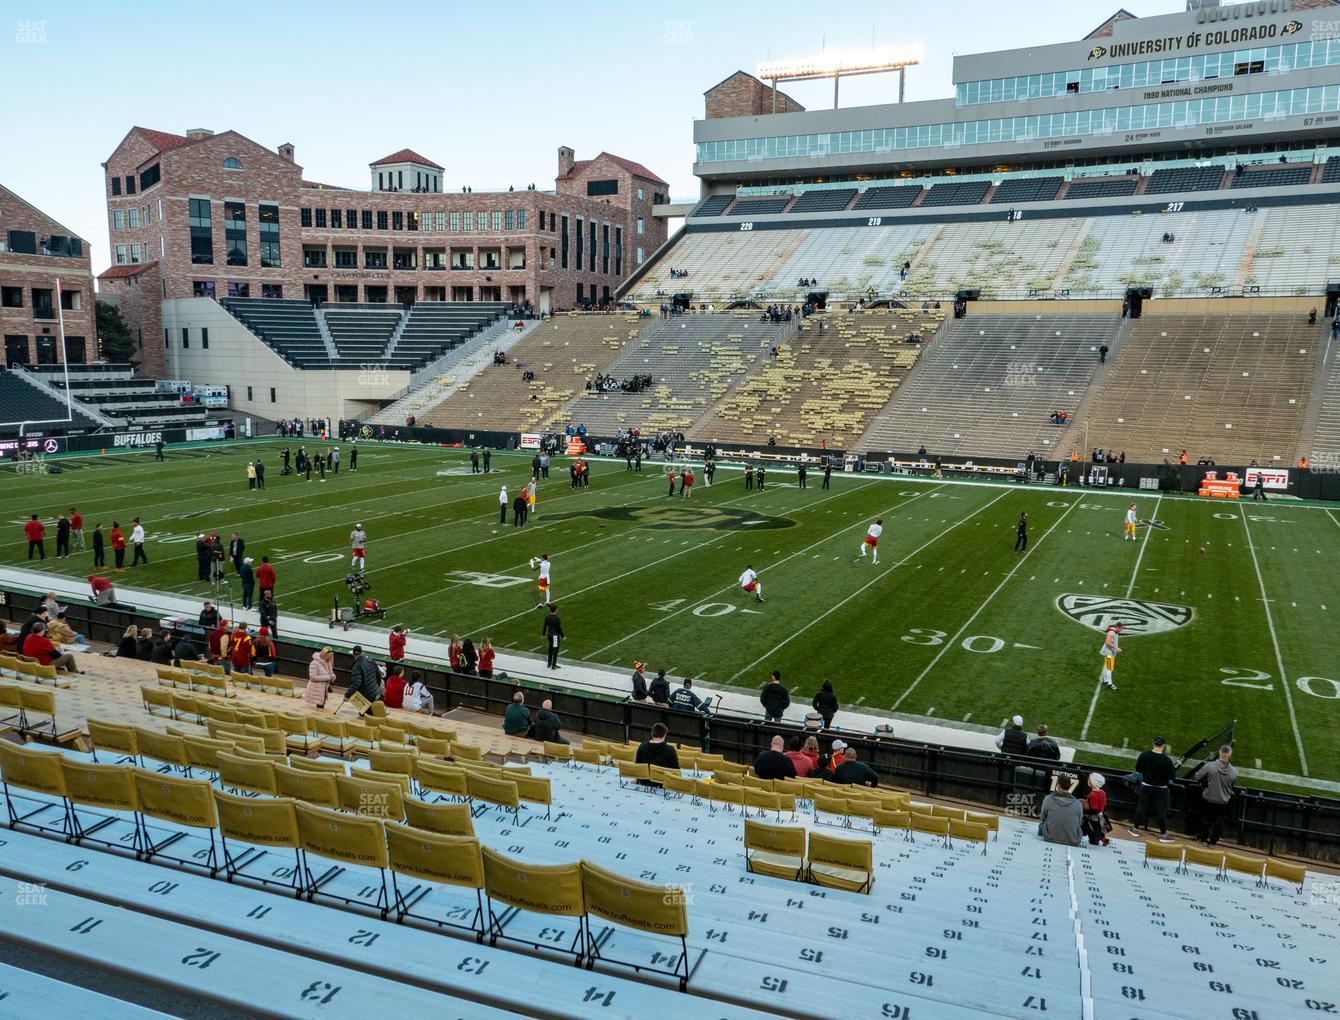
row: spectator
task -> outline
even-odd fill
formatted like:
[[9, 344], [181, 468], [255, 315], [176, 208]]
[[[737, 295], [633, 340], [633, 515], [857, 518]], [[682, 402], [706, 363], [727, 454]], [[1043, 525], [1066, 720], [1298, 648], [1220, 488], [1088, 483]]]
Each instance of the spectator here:
[[485, 636], [481, 640], [479, 648], [479, 660], [478, 664], [479, 676], [487, 679], [493, 677], [494, 669], [495, 653], [489, 637]]
[[863, 785], [873, 787], [879, 786], [877, 774], [866, 764], [857, 760], [857, 752], [855, 748], [848, 746], [843, 750], [841, 763], [836, 765], [833, 770], [834, 776], [833, 781], [840, 784], [851, 785]]
[[242, 604], [245, 609], [251, 609], [253, 604], [256, 580], [252, 557], [243, 557], [237, 567], [237, 572], [240, 580]]
[[251, 674], [254, 651], [254, 643], [248, 632], [245, 624], [239, 623], [236, 627], [229, 645], [229, 657], [232, 663], [233, 672], [245, 675]]
[[709, 702], [698, 697], [692, 690], [692, 678], [685, 678], [681, 687], [669, 695], [669, 707], [682, 711], [696, 711], [707, 714]]
[[808, 778], [819, 779], [829, 782], [835, 782], [835, 767], [842, 763], [847, 744], [841, 740], [835, 740], [830, 747], [830, 753], [826, 755], [820, 754], [815, 767], [811, 772]]
[[395, 625], [388, 636], [388, 657], [391, 664], [403, 663], [408, 632], [404, 625]]
[[47, 627], [47, 637], [58, 646], [71, 645], [85, 645], [84, 637], [76, 633], [68, 623], [64, 612], [58, 612], [55, 619], [50, 622]]
[[385, 682], [384, 702], [387, 708], [403, 708], [403, 698], [406, 685], [406, 680], [403, 674], [403, 665], [393, 662], [388, 666], [388, 675]]
[[304, 691], [304, 701], [311, 708], [318, 710], [324, 708], [331, 687], [335, 681], [333, 649], [328, 646], [313, 653], [309, 666], [308, 681]]
[[670, 697], [669, 685], [664, 669], [661, 669], [649, 685], [648, 693], [653, 703], [668, 708]]
[[562, 723], [560, 718], [553, 710], [551, 700], [546, 699], [542, 703], [541, 708], [535, 717], [533, 732], [534, 739], [563, 744], [569, 743], [561, 734]]
[[267, 556], [262, 556], [261, 565], [255, 569], [256, 581], [263, 597], [267, 591], [273, 594], [277, 580], [275, 570], [270, 564]]
[[60, 653], [46, 633], [46, 624], [38, 621], [22, 643], [21, 654], [45, 666], [51, 666], [58, 670], [66, 670], [77, 674], [83, 672], [77, 668], [73, 653]]
[[531, 725], [529, 713], [524, 704], [524, 695], [518, 690], [512, 697], [512, 703], [507, 706], [504, 717], [503, 728], [506, 735], [513, 736], [525, 736], [529, 730]]
[[1059, 746], [1055, 740], [1048, 736], [1046, 724], [1041, 724], [1037, 727], [1036, 736], [1028, 745], [1025, 753], [1030, 757], [1059, 761], [1061, 757]]
[[143, 628], [137, 633], [136, 644], [136, 650], [135, 657], [141, 661], [150, 661], [153, 643], [152, 638], [152, 631], [148, 628]]
[[208, 631], [213, 629], [218, 625], [220, 618], [218, 610], [213, 606], [211, 602], [206, 601], [203, 606], [198, 618], [198, 623], [204, 630]]
[[634, 662], [634, 671], [631, 678], [632, 686], [632, 700], [639, 702], [645, 702], [648, 697], [648, 688], [644, 673], [645, 664], [640, 660]]
[[1152, 809], [1160, 828], [1159, 841], [1165, 843], [1173, 842], [1167, 831], [1167, 818], [1169, 787], [1175, 773], [1175, 765], [1166, 752], [1166, 743], [1163, 737], [1156, 737], [1150, 750], [1142, 752], [1136, 763], [1136, 769], [1129, 781], [1138, 784], [1133, 826], [1128, 829], [1129, 834], [1136, 837], [1141, 835], [1140, 829], [1145, 829]]
[[225, 658], [226, 640], [231, 627], [230, 623], [222, 620], [214, 629], [209, 632], [207, 639], [207, 648], [210, 662], [219, 663]]
[[1234, 787], [1238, 774], [1236, 768], [1230, 764], [1232, 745], [1222, 745], [1216, 759], [1208, 761], [1197, 770], [1193, 778], [1203, 784], [1201, 795], [1201, 820], [1199, 840], [1207, 845], [1212, 846], [1218, 842], [1221, 827], [1235, 792]]
[[167, 631], [163, 631], [152, 638], [150, 654], [150, 662], [160, 665], [170, 666], [173, 658], [170, 635]]
[[41, 560], [45, 560], [45, 550], [44, 545], [45, 527], [35, 512], [24, 526], [25, 536], [27, 540], [27, 559], [32, 561], [34, 552], [37, 552]]
[[[800, 736], [796, 735], [791, 737], [787, 744], [786, 756], [792, 763], [797, 778], [803, 778], [809, 775], [817, 763], [817, 754], [812, 758], [803, 748]], [[817, 741], [814, 746], [817, 748]]]
[[785, 710], [790, 704], [789, 692], [780, 682], [780, 671], [774, 669], [767, 683], [763, 686], [760, 696], [760, 701], [763, 707], [766, 722], [781, 722]]
[[434, 698], [422, 681], [422, 674], [416, 672], [411, 675], [409, 683], [405, 687], [402, 701], [404, 710], [421, 714], [432, 715], [434, 711]]
[[355, 645], [352, 650], [353, 660], [350, 670], [351, 679], [341, 703], [350, 699], [354, 693], [360, 693], [370, 704], [382, 700], [382, 687], [376, 666], [371, 659], [365, 656], [361, 645]]
[[640, 744], [636, 753], [635, 762], [639, 764], [647, 764], [670, 769], [678, 770], [680, 766], [676, 749], [667, 742], [668, 729], [664, 723], [657, 723], [652, 726], [649, 739]]
[[833, 720], [839, 705], [830, 680], [824, 679], [820, 690], [812, 700], [812, 708], [822, 717], [824, 729], [831, 728]]
[[1112, 828], [1106, 814], [1107, 796], [1104, 789], [1105, 777], [1100, 773], [1089, 773], [1088, 782], [1090, 788], [1083, 805], [1083, 828], [1090, 845], [1108, 845], [1109, 841], [1107, 834]]
[[116, 653], [117, 657], [135, 658], [136, 650], [136, 641], [138, 634], [136, 626], [132, 623], [124, 631], [119, 641]]
[[184, 663], [190, 663], [200, 661], [202, 657], [200, 649], [190, 636], [185, 634], [178, 634], [173, 650], [173, 665], [181, 669]]
[[767, 780], [776, 779], [795, 778], [797, 774], [795, 766], [785, 753], [785, 739], [778, 735], [773, 737], [769, 748], [762, 751], [757, 757], [754, 768], [758, 778]]
[[1029, 740], [1023, 728], [1023, 717], [1015, 714], [1010, 721], [1010, 725], [1004, 728], [997, 737], [995, 742], [997, 747], [1004, 753], [1022, 756], [1029, 754]]
[[542, 624], [542, 635], [545, 639], [547, 650], [547, 668], [552, 669], [559, 669], [558, 660], [561, 643], [565, 635], [562, 626], [557, 604], [551, 602], [548, 607], [548, 613]]
[[96, 605], [105, 606], [115, 605], [116, 600], [116, 593], [113, 583], [106, 578], [96, 575], [88, 575], [87, 579], [90, 585], [93, 600]]
[[22, 624], [18, 633], [17, 643], [20, 650], [23, 643], [38, 623], [46, 624], [49, 620], [48, 612], [43, 607], [39, 605], [34, 614], [31, 616]]
[[461, 655], [460, 672], [466, 675], [476, 675], [479, 658], [479, 654], [471, 638], [467, 636], [463, 639], [461, 647]]
[[1071, 783], [1070, 777], [1063, 774], [1057, 776], [1054, 790], [1043, 800], [1038, 827], [1038, 835], [1047, 842], [1078, 846], [1082, 837], [1082, 804], [1070, 793]]
[[254, 640], [253, 666], [262, 669], [267, 678], [273, 676], [277, 667], [277, 650], [270, 631], [267, 627], [260, 627]]

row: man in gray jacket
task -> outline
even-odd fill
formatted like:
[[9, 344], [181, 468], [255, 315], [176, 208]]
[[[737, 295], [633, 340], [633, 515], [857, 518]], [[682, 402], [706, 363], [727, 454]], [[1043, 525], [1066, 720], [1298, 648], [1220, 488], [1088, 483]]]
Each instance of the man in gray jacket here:
[[1238, 774], [1236, 769], [1230, 763], [1232, 749], [1231, 745], [1222, 745], [1216, 759], [1206, 762], [1194, 773], [1194, 779], [1203, 782], [1201, 810], [1200, 840], [1210, 846], [1217, 844], [1221, 826], [1228, 812], [1228, 807], [1234, 795], [1234, 788]]
[[1082, 838], [1082, 804], [1070, 793], [1071, 781], [1069, 775], [1057, 775], [1054, 791], [1043, 800], [1037, 834], [1046, 841], [1078, 846]]
[[350, 671], [351, 681], [340, 704], [352, 697], [355, 692], [359, 693], [370, 703], [383, 700], [383, 689], [376, 665], [372, 660], [364, 655], [362, 646], [355, 646], [352, 650], [353, 660]]

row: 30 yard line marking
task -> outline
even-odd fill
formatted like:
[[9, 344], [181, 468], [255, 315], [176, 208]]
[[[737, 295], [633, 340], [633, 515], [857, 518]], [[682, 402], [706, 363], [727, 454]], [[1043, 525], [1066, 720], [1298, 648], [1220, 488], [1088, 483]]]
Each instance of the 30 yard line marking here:
[[1266, 596], [1264, 581], [1245, 513], [1240, 515], [1249, 550], [1263, 601], [1263, 607], [1276, 661], [1280, 685], [1284, 692], [1289, 716], [1293, 730], [1300, 761], [1300, 772], [1303, 777], [1309, 777], [1308, 767], [1286, 671], [1269, 601]]
[[966, 631], [986, 607], [1014, 576], [1025, 562], [1080, 502], [1082, 498], [1076, 497], [1068, 504], [1067, 508], [1037, 541], [1029, 547], [1010, 571], [1008, 571], [998, 586], [993, 590], [959, 629], [952, 638], [947, 641], [931, 661], [912, 682], [890, 709], [895, 711], [938, 663], [949, 649], [956, 646]]
[[1003, 498], [1009, 493], [1003, 493], [945, 529], [893, 564], [890, 569], [880, 573], [805, 625], [793, 631], [784, 639], [767, 652], [732, 675], [730, 681], [732, 682], [774, 654], [793, 640], [847, 604], [884, 578], [892, 576], [894, 568], [904, 565], [910, 560], [951, 531], [961, 526]]

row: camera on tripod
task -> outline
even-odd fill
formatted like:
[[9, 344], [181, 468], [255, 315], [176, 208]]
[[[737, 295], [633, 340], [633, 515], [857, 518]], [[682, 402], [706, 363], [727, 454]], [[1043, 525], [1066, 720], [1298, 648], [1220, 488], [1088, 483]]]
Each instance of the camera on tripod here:
[[352, 596], [353, 605], [349, 607], [341, 607], [336, 596], [328, 627], [342, 626], [347, 632], [351, 623], [357, 619], [365, 617], [384, 618], [386, 611], [375, 598], [365, 597], [373, 585], [360, 572], [347, 574], [344, 581]]

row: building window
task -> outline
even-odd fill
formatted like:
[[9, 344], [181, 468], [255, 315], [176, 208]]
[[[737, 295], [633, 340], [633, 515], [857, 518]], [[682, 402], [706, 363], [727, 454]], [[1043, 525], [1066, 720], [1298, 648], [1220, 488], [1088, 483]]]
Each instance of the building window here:
[[35, 231], [9, 230], [7, 234], [7, 247], [10, 252], [22, 254], [37, 254], [37, 237]]
[[[139, 179], [140, 183], [140, 190], [144, 192], [161, 181], [161, 171], [160, 164], [155, 164], [142, 172]], [[134, 188], [129, 188], [127, 193], [133, 193]]]
[[351, 208], [346, 211], [346, 224], [348, 229], [357, 229], [358, 223], [358, 210]]
[[595, 221], [589, 221], [588, 270], [593, 273], [596, 271], [597, 247], [597, 225]]
[[575, 234], [575, 269], [580, 272], [583, 268], [584, 244], [584, 220], [579, 216], [576, 221]]
[[182, 349], [189, 349], [189, 328], [183, 327], [181, 330], [181, 343]]
[[137, 208], [132, 207], [127, 210], [127, 226], [129, 230], [139, 230], [139, 212]]
[[338, 208], [329, 209], [330, 225], [332, 229], [342, 228], [343, 225], [342, 220], [343, 217], [342, 210]]
[[140, 264], [142, 260], [142, 245], [133, 242], [130, 246], [130, 260], [131, 264]]
[[146, 227], [152, 224], [151, 206], [147, 205], [142, 209], [142, 222]]
[[623, 276], [622, 260], [623, 256], [622, 251], [622, 227], [616, 225], [615, 230], [615, 250], [614, 254], [615, 262], [614, 273], [618, 276]]
[[249, 283], [238, 283], [230, 282], [227, 286], [227, 296], [231, 298], [249, 298]]
[[326, 209], [322, 208], [318, 208], [314, 210], [315, 216], [315, 228], [325, 228], [327, 225], [327, 218]]
[[378, 269], [385, 270], [387, 267], [387, 254], [385, 248], [374, 250], [365, 249], [364, 258], [364, 264], [366, 269]]
[[388, 228], [388, 215], [386, 211], [383, 210], [376, 213], [376, 229], [380, 231], [386, 231]]
[[208, 328], [201, 327], [201, 345], [203, 349], [209, 349], [209, 341]]
[[392, 211], [391, 216], [391, 223], [392, 229], [398, 231], [404, 229], [403, 214], [401, 211]]
[[124, 228], [124, 212], [120, 209], [113, 210], [113, 229], [116, 231], [122, 231]]
[[192, 287], [193, 289], [193, 297], [202, 298], [215, 298], [215, 285], [214, 281], [198, 281], [193, 281]]
[[443, 232], [446, 228], [446, 214], [443, 212], [438, 212], [434, 214], [435, 216], [435, 228], [437, 232]]
[[503, 228], [503, 217], [501, 211], [496, 211], [492, 213], [492, 230], [495, 232], [500, 232]]
[[60, 293], [60, 304], [62, 309], [67, 310], [78, 310], [82, 307], [81, 298], [81, 292], [77, 290], [68, 290], [62, 289]]
[[127, 175], [125, 178], [125, 193], [128, 195], [132, 195], [136, 193], [135, 175]]
[[310, 228], [312, 225], [312, 210], [307, 207], [300, 208], [300, 226]]
[[225, 202], [225, 230], [226, 264], [230, 266], [247, 266], [247, 248], [245, 206], [239, 202]]
[[224, 158], [223, 165], [224, 169], [242, 169], [242, 164], [237, 158], [233, 157]]
[[116, 264], [121, 265], [126, 264], [128, 252], [126, 244], [119, 244], [115, 246], [115, 260]]
[[638, 236], [643, 236], [645, 232], [645, 222], [643, 218], [639, 217], [636, 221], [636, 232]]
[[253, 400], [253, 388], [250, 386], [246, 386], [246, 398], [249, 403]]
[[526, 229], [526, 221], [527, 215], [525, 210], [517, 210], [517, 229], [522, 230]]
[[640, 187], [636, 187], [636, 199], [639, 201], [645, 201], [645, 193], [644, 188]]
[[270, 390], [270, 402], [273, 404], [277, 402], [276, 393], [276, 389], [272, 387]]
[[473, 230], [474, 218], [474, 214], [471, 212], [464, 212], [462, 215], [462, 232], [470, 232]]
[[546, 215], [545, 210], [539, 210], [538, 217], [539, 231], [545, 231], [545, 217]]
[[260, 205], [258, 211], [260, 254], [260, 266], [268, 268], [280, 267], [280, 246], [279, 207], [275, 205]]
[[281, 284], [269, 284], [263, 283], [261, 286], [262, 298], [282, 299], [283, 295], [283, 288]]
[[111, 194], [118, 197], [121, 193], [121, 178], [117, 176], [113, 176], [111, 179]]
[[371, 210], [361, 210], [361, 228], [364, 230], [371, 230], [373, 227], [373, 216]]
[[635, 260], [637, 265], [642, 265], [644, 260], [644, 255], [643, 248], [639, 246], [635, 251]]
[[592, 180], [587, 182], [587, 196], [592, 197], [614, 195], [618, 193], [618, 181], [614, 179], [607, 180]]
[[418, 213], [414, 211], [410, 211], [406, 213], [406, 229], [413, 231], [417, 231], [419, 227], [418, 220]]
[[505, 214], [505, 229], [509, 231], [514, 229], [514, 210], [507, 210]]
[[211, 207], [209, 199], [193, 199], [189, 200], [189, 225], [191, 245], [191, 258], [193, 264], [213, 264]]
[[21, 308], [24, 306], [23, 297], [23, 287], [5, 286], [0, 289], [0, 307], [13, 308]]
[[449, 230], [452, 232], [460, 232], [460, 215], [456, 212], [451, 212], [449, 215]]
[[165, 237], [160, 235], [160, 258], [166, 258], [165, 243]]
[[357, 251], [353, 249], [337, 249], [335, 252], [335, 268], [340, 269], [357, 269]]
[[560, 261], [562, 269], [567, 269], [569, 262], [568, 254], [569, 244], [569, 218], [565, 214], [561, 219], [560, 242]]
[[610, 229], [608, 224], [602, 224], [601, 249], [601, 273], [608, 275], [610, 270]]
[[164, 341], [164, 349], [166, 350], [170, 349], [170, 337], [169, 330], [165, 327], [163, 331]]

